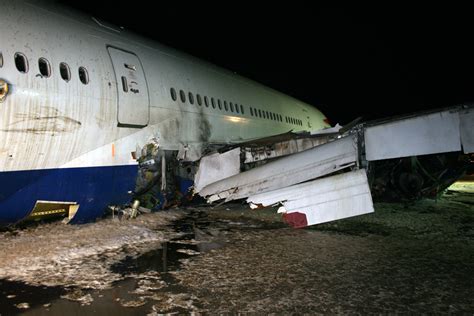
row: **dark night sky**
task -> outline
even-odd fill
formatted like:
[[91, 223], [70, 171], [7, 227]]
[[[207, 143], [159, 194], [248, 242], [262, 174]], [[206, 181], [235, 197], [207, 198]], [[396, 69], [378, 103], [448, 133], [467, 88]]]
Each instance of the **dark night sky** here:
[[257, 6], [240, 2], [224, 2], [204, 4], [200, 1], [170, 3], [137, 0], [124, 3], [115, 1], [97, 8], [93, 1], [79, 1], [69, 4], [79, 9], [175, 48], [235, 72], [314, 105], [324, 112], [332, 122], [344, 124], [361, 115], [367, 120], [426, 109], [449, 106], [474, 101], [474, 54], [471, 48], [474, 32], [472, 18], [468, 9], [439, 7], [433, 8], [396, 7], [302, 5], [294, 4]]

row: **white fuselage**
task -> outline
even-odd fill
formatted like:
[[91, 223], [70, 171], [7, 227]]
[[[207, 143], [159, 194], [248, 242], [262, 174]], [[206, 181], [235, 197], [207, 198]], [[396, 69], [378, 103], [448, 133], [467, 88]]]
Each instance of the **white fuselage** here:
[[[160, 138], [160, 143], [164, 149], [178, 149], [184, 145], [237, 142], [293, 131], [325, 128], [324, 116], [315, 108], [256, 83], [161, 45], [108, 26], [101, 26], [92, 19], [67, 12], [61, 13], [19, 1], [1, 1], [0, 24], [0, 49], [4, 62], [0, 70], [0, 77], [10, 84], [10, 94], [0, 106], [0, 171], [127, 164], [133, 162], [130, 153], [153, 136]], [[135, 54], [141, 63], [146, 81], [142, 83], [141, 94], [148, 94], [150, 104], [125, 110], [124, 115], [140, 112], [140, 116], [147, 116], [146, 123], [138, 127], [118, 127], [118, 109], [132, 106], [119, 104], [119, 94], [123, 85], [116, 76], [108, 47], [112, 47]], [[24, 55], [29, 63], [27, 72], [21, 73], [14, 64], [17, 52]], [[40, 75], [38, 63], [40, 58], [46, 59], [51, 66], [51, 75], [48, 79]], [[64, 62], [70, 67], [71, 79], [67, 82], [61, 78], [59, 65]], [[85, 67], [89, 77], [89, 84], [81, 83], [78, 72], [79, 67]], [[230, 102], [244, 108], [244, 114], [230, 110]], [[175, 89], [177, 96], [176, 102], [171, 97], [171, 88]], [[185, 102], [181, 101], [180, 90], [185, 93]], [[193, 96], [194, 104], [190, 104], [189, 92]], [[258, 116], [258, 110], [263, 111], [265, 118]], [[198, 106], [198, 93], [202, 102]], [[215, 108], [210, 103], [214, 98]]]
[[0, 0], [0, 80], [8, 84], [9, 92], [0, 103], [0, 225], [14, 222], [28, 215], [37, 201], [66, 201], [81, 204], [79, 222], [88, 221], [100, 215], [101, 210], [110, 203], [122, 203], [133, 188], [137, 170], [136, 152], [154, 137], [161, 149], [186, 151], [185, 157], [189, 160], [199, 159], [201, 149], [209, 145], [236, 143], [291, 131], [317, 130], [328, 126], [322, 113], [312, 106], [192, 57], [109, 25], [96, 19], [63, 9], [28, 2]]

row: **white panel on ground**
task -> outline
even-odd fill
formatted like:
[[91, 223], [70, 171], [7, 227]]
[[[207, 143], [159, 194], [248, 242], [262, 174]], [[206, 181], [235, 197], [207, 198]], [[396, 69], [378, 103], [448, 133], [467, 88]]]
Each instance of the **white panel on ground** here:
[[284, 212], [285, 220], [294, 227], [303, 227], [369, 213], [374, 212], [372, 199], [365, 170], [361, 169], [355, 171], [337, 175], [264, 193], [251, 196], [246, 200], [249, 203], [266, 206], [282, 203], [283, 207], [278, 210]]
[[203, 157], [200, 162], [199, 167], [194, 180], [194, 187], [196, 192], [198, 192], [204, 187], [209, 184], [237, 174], [240, 172], [240, 148], [236, 148], [221, 154], [217, 153]]
[[461, 141], [459, 127], [459, 116], [457, 112], [451, 111], [445, 111], [408, 118], [392, 122], [385, 123], [367, 128], [365, 132], [365, 141], [366, 159], [370, 161], [377, 160], [439, 153], [457, 151], [461, 151]]
[[461, 110], [459, 114], [460, 118], [460, 126], [461, 140], [463, 147], [464, 153], [474, 153], [474, 108], [465, 110]]
[[202, 197], [208, 197], [208, 201], [211, 202], [222, 199], [231, 200], [243, 198], [259, 193], [269, 191], [310, 180], [336, 171], [347, 167], [354, 164], [356, 160], [356, 150], [355, 139], [352, 135], [347, 137], [271, 162], [264, 165], [225, 179], [210, 184], [203, 188], [199, 193]]

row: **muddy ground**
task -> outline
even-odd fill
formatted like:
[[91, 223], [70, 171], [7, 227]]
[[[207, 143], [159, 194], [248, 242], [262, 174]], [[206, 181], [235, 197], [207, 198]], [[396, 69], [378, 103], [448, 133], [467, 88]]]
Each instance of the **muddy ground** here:
[[246, 205], [234, 204], [213, 208], [198, 206], [139, 216], [136, 220], [119, 221], [108, 219], [92, 224], [69, 227], [58, 222], [0, 233], [0, 315], [52, 315], [79, 314], [122, 315], [156, 315], [164, 313], [233, 313], [245, 312], [261, 314], [406, 313], [474, 313], [474, 194], [464, 190], [448, 193], [437, 201], [425, 200], [411, 205], [375, 203], [375, 213], [299, 230], [286, 227], [274, 210], [250, 210]]

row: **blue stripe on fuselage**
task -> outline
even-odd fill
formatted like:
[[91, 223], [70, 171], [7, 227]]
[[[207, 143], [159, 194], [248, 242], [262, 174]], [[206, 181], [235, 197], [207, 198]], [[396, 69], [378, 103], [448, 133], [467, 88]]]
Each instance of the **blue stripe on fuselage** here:
[[0, 226], [14, 223], [28, 216], [32, 210], [37, 200], [76, 202], [80, 204], [79, 210], [71, 223], [83, 223], [91, 221], [102, 215], [106, 206], [110, 204], [121, 204], [127, 202], [130, 198], [128, 192], [134, 190], [138, 167], [137, 165], [93, 167], [20, 171], [0, 172]]

